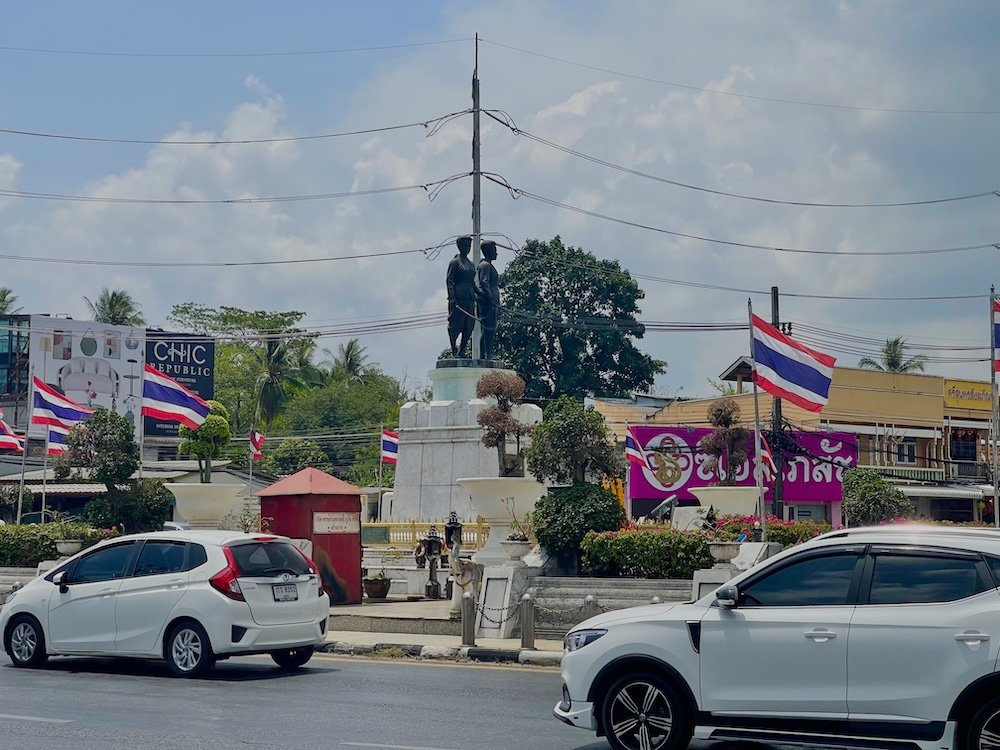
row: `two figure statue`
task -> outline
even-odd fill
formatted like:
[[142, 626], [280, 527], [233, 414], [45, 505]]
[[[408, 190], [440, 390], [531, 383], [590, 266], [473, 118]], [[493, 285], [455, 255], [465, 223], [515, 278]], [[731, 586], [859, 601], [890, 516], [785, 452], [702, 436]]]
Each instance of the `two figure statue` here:
[[450, 261], [446, 275], [446, 282], [448, 298], [448, 331], [452, 357], [468, 359], [470, 344], [476, 319], [481, 323], [481, 335], [478, 359], [485, 360], [492, 359], [492, 351], [499, 311], [499, 277], [493, 263], [497, 256], [496, 242], [486, 241], [481, 244], [483, 258], [477, 268], [468, 257], [472, 246], [472, 239], [469, 235], [457, 238], [458, 254]]

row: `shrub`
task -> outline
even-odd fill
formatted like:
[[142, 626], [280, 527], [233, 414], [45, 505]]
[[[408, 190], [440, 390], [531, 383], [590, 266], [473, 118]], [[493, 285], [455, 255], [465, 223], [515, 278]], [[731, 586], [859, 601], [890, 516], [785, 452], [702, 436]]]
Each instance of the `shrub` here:
[[[833, 530], [833, 526], [827, 522], [803, 521], [785, 521], [769, 514], [766, 518], [768, 542], [779, 543], [786, 548], [805, 541], [826, 532]], [[740, 534], [745, 533], [748, 539], [752, 539], [754, 524], [758, 519], [754, 516], [729, 515], [720, 517], [717, 521], [716, 538], [722, 540], [735, 540]]]
[[621, 531], [599, 532], [588, 532], [582, 543], [581, 568], [585, 574], [597, 576], [637, 578], [692, 578], [696, 570], [712, 567], [714, 561], [709, 552], [709, 539], [702, 534], [674, 531], [664, 528], [653, 530], [632, 529]]
[[59, 558], [55, 543], [57, 539], [70, 538], [83, 540], [85, 548], [102, 540], [118, 535], [114, 529], [102, 529], [79, 523], [70, 522], [66, 524], [55, 523], [12, 525], [0, 526], [0, 567], [36, 567], [41, 561]]
[[885, 480], [873, 469], [855, 467], [846, 470], [843, 475], [842, 490], [843, 500], [842, 509], [847, 522], [853, 526], [887, 523], [895, 519], [911, 517], [914, 511], [912, 504], [902, 492], [889, 482]]
[[160, 479], [144, 478], [125, 485], [117, 486], [107, 493], [97, 497], [86, 504], [85, 513], [89, 522], [99, 528], [123, 528], [128, 533], [156, 530], [161, 529], [164, 521], [170, 518], [173, 498]]
[[558, 489], [539, 499], [532, 514], [531, 521], [537, 541], [548, 553], [558, 558], [578, 557], [581, 543], [589, 531], [618, 531], [625, 523], [625, 511], [618, 499], [612, 492], [595, 484], [582, 483]]

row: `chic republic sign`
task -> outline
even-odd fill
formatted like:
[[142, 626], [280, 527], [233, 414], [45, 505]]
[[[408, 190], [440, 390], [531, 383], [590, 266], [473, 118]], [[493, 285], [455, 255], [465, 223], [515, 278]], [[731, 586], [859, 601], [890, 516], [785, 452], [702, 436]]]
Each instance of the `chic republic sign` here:
[[[688, 488], [706, 486], [718, 481], [721, 474], [706, 467], [709, 456], [697, 448], [700, 439], [713, 431], [707, 428], [660, 427], [636, 427], [631, 428], [654, 470], [652, 473], [634, 463], [630, 463], [630, 493], [632, 498], [663, 500], [675, 495], [679, 501], [695, 501]], [[841, 500], [841, 482], [844, 469], [857, 466], [857, 437], [849, 433], [797, 432], [793, 434], [806, 455], [786, 456], [783, 473], [785, 502], [832, 502]], [[760, 470], [753, 454], [753, 435], [751, 430], [749, 457], [737, 471], [736, 485], [747, 486], [756, 484], [756, 472]]]

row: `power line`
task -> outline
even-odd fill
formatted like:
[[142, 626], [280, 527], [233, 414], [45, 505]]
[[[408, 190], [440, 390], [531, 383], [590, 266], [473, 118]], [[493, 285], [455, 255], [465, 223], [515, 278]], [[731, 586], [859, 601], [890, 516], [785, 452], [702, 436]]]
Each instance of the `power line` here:
[[264, 52], [221, 53], [119, 52], [10, 46], [0, 46], [0, 51], [39, 54], [78, 56], [137, 58], [196, 58], [209, 59], [291, 57], [329, 55], [362, 52], [383, 51], [445, 45], [473, 41], [470, 37], [459, 38], [433, 41], [363, 47]]
[[488, 40], [480, 36], [479, 41], [512, 51], [556, 62], [630, 79], [693, 91], [738, 98], [793, 105], [844, 110], [911, 114], [950, 115], [999, 115], [1000, 110], [951, 110], [879, 107], [818, 102], [755, 95], [688, 85], [634, 74], [626, 73], [553, 56]]

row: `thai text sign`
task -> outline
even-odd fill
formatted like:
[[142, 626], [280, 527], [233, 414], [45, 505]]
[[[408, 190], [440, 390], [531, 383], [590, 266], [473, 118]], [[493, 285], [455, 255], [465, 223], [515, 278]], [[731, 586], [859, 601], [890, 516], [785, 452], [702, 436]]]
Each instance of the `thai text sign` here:
[[991, 383], [978, 381], [953, 380], [947, 379], [944, 382], [944, 403], [946, 407], [975, 410], [989, 411], [991, 407]]
[[313, 534], [361, 534], [360, 514], [351, 512], [314, 512], [313, 517]]
[[[697, 448], [699, 441], [713, 431], [708, 428], [661, 427], [636, 427], [631, 428], [654, 470], [650, 472], [634, 463], [630, 463], [630, 493], [632, 498], [663, 499], [676, 495], [679, 502], [696, 500], [688, 488], [705, 486], [718, 482], [724, 470], [724, 465], [715, 470], [706, 465], [710, 457]], [[857, 436], [849, 433], [807, 432], [796, 431], [794, 437], [803, 454], [784, 456], [783, 485], [785, 502], [834, 502], [842, 500], [841, 483], [844, 469], [857, 466]], [[740, 486], [755, 486], [757, 466], [752, 431], [747, 443], [748, 458], [737, 471], [736, 484]]]

